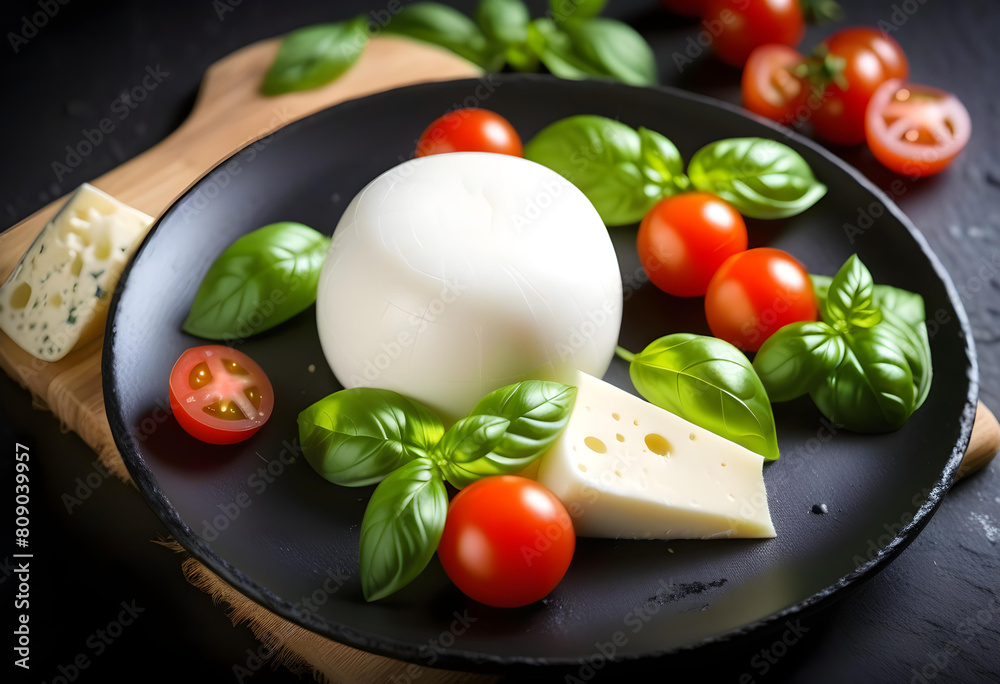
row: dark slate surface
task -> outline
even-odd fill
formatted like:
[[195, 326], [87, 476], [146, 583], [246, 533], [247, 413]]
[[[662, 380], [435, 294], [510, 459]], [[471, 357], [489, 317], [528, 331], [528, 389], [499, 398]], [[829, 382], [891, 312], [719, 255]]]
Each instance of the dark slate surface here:
[[[97, 176], [156, 143], [180, 123], [191, 106], [200, 76], [207, 65], [246, 44], [302, 25], [384, 7], [384, 2], [347, 1], [270, 3], [230, 0], [115, 2], [7, 1], [0, 10], [0, 69], [4, 86], [4, 124], [0, 129], [5, 163], [0, 166], [0, 225], [10, 225], [81, 182]], [[164, 681], [195, 673], [203, 680], [296, 681], [294, 674], [255, 666], [259, 645], [246, 627], [234, 628], [205, 595], [186, 584], [167, 552], [149, 543], [163, 528], [133, 489], [94, 473], [96, 458], [77, 437], [61, 434], [51, 416], [31, 409], [29, 396], [3, 375], [0, 379], [0, 444], [11, 451], [16, 440], [31, 446], [33, 487], [31, 617], [34, 668], [26, 681], [103, 681], [133, 674], [147, 681]], [[995, 465], [954, 489], [916, 541], [883, 572], [822, 614], [773, 636], [780, 641], [734, 646], [725, 662], [703, 663], [707, 681], [790, 681], [983, 682], [1000, 680], [1000, 471]], [[844, 1], [851, 24], [884, 23], [907, 51], [914, 80], [953, 89], [969, 108], [974, 124], [972, 144], [952, 169], [937, 179], [898, 183], [862, 149], [837, 150], [891, 194], [926, 236], [954, 278], [976, 331], [984, 402], [1000, 408], [1000, 107], [992, 69], [1000, 62], [1000, 4], [987, 0], [944, 2], [940, 0]], [[701, 27], [695, 21], [670, 17], [646, 0], [613, 0], [608, 13], [633, 23], [655, 48], [663, 82], [737, 102], [739, 73], [690, 46]], [[115, 129], [70, 173], [58, 179], [52, 166], [106, 115], [116, 118]], [[169, 76], [125, 117], [117, 100], [156, 65]], [[132, 599], [144, 613], [102, 649], [97, 630], [106, 628]], [[36, 33], [23, 30], [24, 21], [46, 6], [59, 9]], [[5, 604], [17, 591], [5, 561], [0, 567]], [[808, 48], [837, 27], [811, 28], [802, 48]], [[81, 483], [91, 494], [70, 512], [66, 503]], [[12, 458], [4, 458], [4, 483], [13, 480]], [[82, 653], [89, 665], [74, 673], [71, 663]], [[13, 50], [11, 32], [29, 36]], [[2, 557], [11, 554], [5, 527]], [[675, 58], [691, 49], [694, 63]], [[468, 12], [473, 2], [454, 2]], [[537, 13], [545, 3], [531, 2]]]

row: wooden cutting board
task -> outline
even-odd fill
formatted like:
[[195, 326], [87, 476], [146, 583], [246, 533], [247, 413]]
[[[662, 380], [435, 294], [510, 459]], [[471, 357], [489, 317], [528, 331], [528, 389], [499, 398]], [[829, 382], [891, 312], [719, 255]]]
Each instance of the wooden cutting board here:
[[[481, 76], [480, 69], [448, 52], [400, 38], [379, 37], [371, 40], [358, 64], [337, 81], [321, 89], [269, 98], [259, 94], [259, 85], [278, 48], [278, 39], [252, 44], [215, 63], [207, 70], [191, 115], [173, 134], [146, 152], [90, 182], [120, 200], [157, 218], [188, 188], [216, 164], [245, 145], [303, 117], [340, 102], [407, 84]], [[277, 646], [278, 657], [325, 675], [331, 681], [382, 681], [399, 674], [415, 679], [426, 673], [432, 681], [487, 681], [491, 678], [432, 670], [365, 653], [325, 639], [279, 617], [239, 593], [190, 556], [183, 563], [183, 572], [193, 584], [228, 604], [233, 622], [247, 621], [258, 637]], [[103, 339], [95, 340], [55, 363], [46, 363], [27, 354], [0, 331], [0, 368], [30, 391], [37, 404], [50, 410], [99, 454], [104, 467], [129, 483], [130, 477], [116, 449], [104, 409], [100, 364]], [[0, 282], [6, 278], [40, 231], [65, 200], [63, 196], [0, 235]], [[965, 475], [984, 465], [1000, 449], [1000, 427], [992, 413], [980, 402], [972, 438], [960, 474]], [[184, 553], [174, 542], [170, 548]]]

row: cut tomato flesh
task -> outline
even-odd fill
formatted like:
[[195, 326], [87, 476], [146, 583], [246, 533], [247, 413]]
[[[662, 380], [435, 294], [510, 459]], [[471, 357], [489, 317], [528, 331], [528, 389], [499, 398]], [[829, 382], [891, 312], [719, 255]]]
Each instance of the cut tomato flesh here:
[[971, 134], [971, 120], [967, 110], [955, 96], [930, 87], [903, 83], [899, 80], [891, 80], [880, 86], [873, 96], [866, 112], [866, 137], [874, 155], [887, 167], [901, 174], [916, 177], [931, 175], [944, 169], [966, 145]]
[[170, 375], [170, 400], [175, 416], [182, 427], [193, 436], [210, 443], [225, 444], [241, 441], [253, 434], [267, 421], [273, 408], [274, 397], [270, 383], [263, 371], [254, 361], [241, 352], [219, 345], [207, 345], [186, 350], [177, 361]]

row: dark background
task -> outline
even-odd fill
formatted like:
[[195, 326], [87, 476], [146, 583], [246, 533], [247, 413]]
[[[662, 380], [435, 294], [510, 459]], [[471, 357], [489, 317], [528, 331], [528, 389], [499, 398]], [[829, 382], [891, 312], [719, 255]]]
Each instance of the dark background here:
[[[5, 1], [0, 9], [0, 68], [4, 97], [0, 175], [0, 226], [8, 227], [85, 180], [91, 180], [163, 139], [182, 121], [192, 105], [201, 75], [210, 64], [246, 44], [311, 23], [339, 19], [383, 6], [378, 1], [299, 2], [150, 0], [143, 2], [70, 0], [15, 52], [8, 34], [22, 32], [23, 17], [39, 12], [39, 2]], [[203, 681], [237, 680], [233, 665], [245, 666], [259, 644], [246, 626], [233, 627], [221, 608], [182, 578], [178, 558], [150, 541], [166, 532], [134, 488], [100, 474], [97, 458], [74, 434], [61, 434], [57, 420], [32, 408], [29, 395], [0, 373], [0, 445], [6, 484], [13, 480], [13, 444], [18, 441], [31, 447], [33, 572], [31, 580], [32, 673], [25, 681], [104, 681], [121, 678], [158, 682], [193, 676]], [[772, 664], [762, 653], [781, 632], [760, 643], [734, 645], [721, 660], [701, 664], [700, 676], [710, 681], [800, 681], [971, 682], [1000, 681], [1000, 469], [995, 465], [955, 487], [918, 539], [887, 569], [834, 606], [802, 623], [809, 631]], [[1000, 4], [992, 0], [844, 0], [848, 21], [810, 29], [800, 49], [807, 50], [841, 25], [884, 23], [907, 51], [913, 80], [953, 90], [969, 108], [974, 128], [971, 143], [951, 169], [937, 178], [911, 183], [895, 199], [921, 229], [953, 277], [973, 323], [980, 362], [983, 401], [1000, 409], [1000, 104], [995, 71], [1000, 62]], [[701, 28], [695, 19], [676, 18], [659, 11], [655, 0], [612, 0], [606, 14], [630, 22], [654, 45], [662, 82], [734, 102], [739, 101], [739, 73], [706, 53], [679, 68], [673, 54], [683, 54]], [[157, 65], [167, 76], [78, 167], [58, 183], [52, 164], [111, 112], [112, 103]], [[134, 601], [144, 612], [97, 656], [87, 639], [118, 617], [121, 602]], [[866, 149], [835, 150], [886, 190], [895, 177], [877, 164]], [[8, 532], [4, 532], [0, 576], [6, 606], [13, 598], [15, 581], [8, 573]], [[242, 681], [297, 681], [296, 675], [264, 665]], [[67, 499], [88, 476], [99, 484], [81, 504], [68, 510]], [[68, 666], [79, 653], [87, 654], [90, 666], [75, 674]], [[656, 670], [658, 679], [672, 674], [669, 661]], [[470, 13], [475, 2], [449, 2]], [[537, 15], [545, 10], [545, 2], [528, 2]]]

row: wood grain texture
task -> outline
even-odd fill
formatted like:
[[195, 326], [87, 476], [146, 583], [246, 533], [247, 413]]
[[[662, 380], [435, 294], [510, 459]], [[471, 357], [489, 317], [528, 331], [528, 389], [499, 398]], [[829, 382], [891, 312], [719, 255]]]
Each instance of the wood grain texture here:
[[[191, 114], [175, 132], [154, 147], [90, 182], [119, 200], [158, 218], [178, 196], [228, 155], [287, 124], [342, 101], [412, 83], [480, 76], [479, 67], [438, 48], [400, 38], [380, 37], [370, 41], [360, 61], [342, 77], [324, 88], [268, 98], [258, 93], [259, 84], [279, 48], [277, 38], [249, 45], [208, 68]], [[130, 478], [114, 445], [104, 408], [100, 369], [103, 336], [52, 364], [30, 356], [0, 331], [0, 368], [30, 391], [39, 405], [49, 408], [67, 428], [74, 430], [98, 453], [105, 468], [127, 482]], [[43, 227], [65, 200], [66, 196], [54, 201], [0, 235], [0, 281], [5, 280]]]

